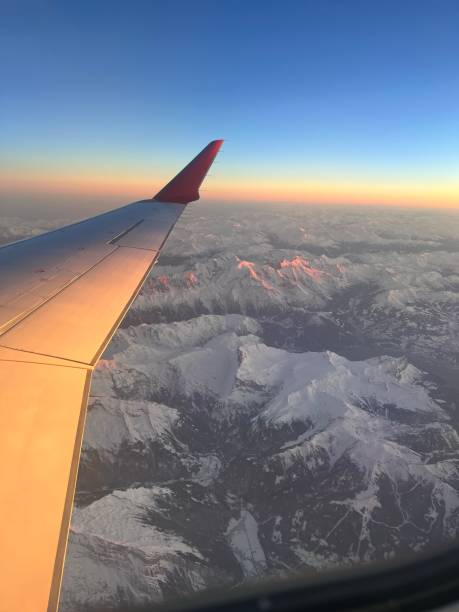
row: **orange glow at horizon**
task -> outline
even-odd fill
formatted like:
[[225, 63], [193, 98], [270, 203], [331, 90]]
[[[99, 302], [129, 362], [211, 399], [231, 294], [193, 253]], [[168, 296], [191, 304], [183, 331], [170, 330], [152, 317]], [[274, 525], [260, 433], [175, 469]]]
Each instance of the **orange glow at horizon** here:
[[440, 183], [431, 181], [419, 182], [386, 181], [372, 180], [362, 181], [337, 179], [331, 178], [326, 181], [262, 181], [258, 182], [252, 181], [237, 182], [233, 185], [229, 182], [222, 182], [212, 188], [213, 197], [224, 200], [236, 199], [234, 200], [261, 202], [265, 201], [298, 204], [304, 203], [330, 205], [339, 204], [403, 206], [442, 208], [459, 208], [459, 181], [455, 182]]
[[[236, 176], [230, 179], [227, 175], [222, 179], [215, 175], [206, 181], [201, 190], [201, 199], [240, 202], [273, 202], [297, 204], [339, 204], [405, 206], [459, 209], [459, 180], [451, 180], [443, 183], [437, 180], [413, 181], [370, 179], [360, 181], [352, 177], [348, 179], [330, 177], [322, 180], [288, 180], [282, 177], [277, 179], [262, 177], [249, 178]], [[84, 199], [106, 199], [111, 197], [127, 202], [151, 197], [171, 179], [171, 172], [163, 171], [150, 175], [111, 171], [102, 173], [91, 170], [84, 170], [77, 173], [51, 169], [26, 169], [15, 168], [0, 170], [0, 189], [5, 196], [26, 197], [80, 197]]]

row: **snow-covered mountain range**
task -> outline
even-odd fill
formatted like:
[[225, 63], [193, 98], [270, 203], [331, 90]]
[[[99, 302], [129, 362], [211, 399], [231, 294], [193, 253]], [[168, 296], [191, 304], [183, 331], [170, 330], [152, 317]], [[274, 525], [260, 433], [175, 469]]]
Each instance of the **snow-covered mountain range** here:
[[262, 577], [391, 558], [399, 554], [430, 549], [456, 539], [459, 525], [458, 347], [459, 313], [459, 214], [400, 210], [282, 207], [210, 207], [191, 205], [173, 232], [159, 262], [101, 360], [93, 381], [61, 601], [61, 612], [115, 610], [134, 603], [157, 602], [221, 584], [232, 586]]

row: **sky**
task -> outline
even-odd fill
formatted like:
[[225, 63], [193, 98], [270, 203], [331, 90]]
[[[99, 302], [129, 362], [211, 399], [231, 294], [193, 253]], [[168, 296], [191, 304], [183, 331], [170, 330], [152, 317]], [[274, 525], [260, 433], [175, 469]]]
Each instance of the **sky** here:
[[207, 200], [347, 204], [459, 207], [459, 3], [455, 0], [314, 0], [252, 0], [88, 1], [2, 0], [0, 8], [0, 172], [1, 208], [6, 213], [77, 217], [152, 195], [211, 139], [225, 138], [224, 147], [201, 195]]

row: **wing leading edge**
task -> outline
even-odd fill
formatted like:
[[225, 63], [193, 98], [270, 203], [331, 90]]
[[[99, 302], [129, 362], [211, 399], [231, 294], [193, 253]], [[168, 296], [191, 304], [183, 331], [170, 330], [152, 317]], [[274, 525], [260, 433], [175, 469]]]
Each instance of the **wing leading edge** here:
[[151, 200], [140, 201], [58, 230], [0, 248], [0, 412], [2, 423], [0, 438], [0, 521], [2, 527], [2, 546], [0, 592], [0, 611], [51, 612], [57, 608], [92, 370], [152, 268], [166, 239], [188, 202], [199, 199], [199, 188], [222, 143], [220, 139], [211, 143]]

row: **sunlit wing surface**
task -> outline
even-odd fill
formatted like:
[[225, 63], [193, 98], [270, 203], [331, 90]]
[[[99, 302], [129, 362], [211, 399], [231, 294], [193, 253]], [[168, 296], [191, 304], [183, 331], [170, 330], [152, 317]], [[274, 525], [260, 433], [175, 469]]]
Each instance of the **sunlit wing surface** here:
[[164, 243], [187, 203], [199, 198], [199, 188], [222, 143], [218, 140], [212, 142], [152, 199], [141, 201], [37, 237], [0, 247], [0, 389], [1, 405], [0, 462], [0, 517], [2, 548], [0, 575], [0, 608], [2, 612], [55, 610], [57, 606], [92, 369], [112, 336], [155, 262]]

